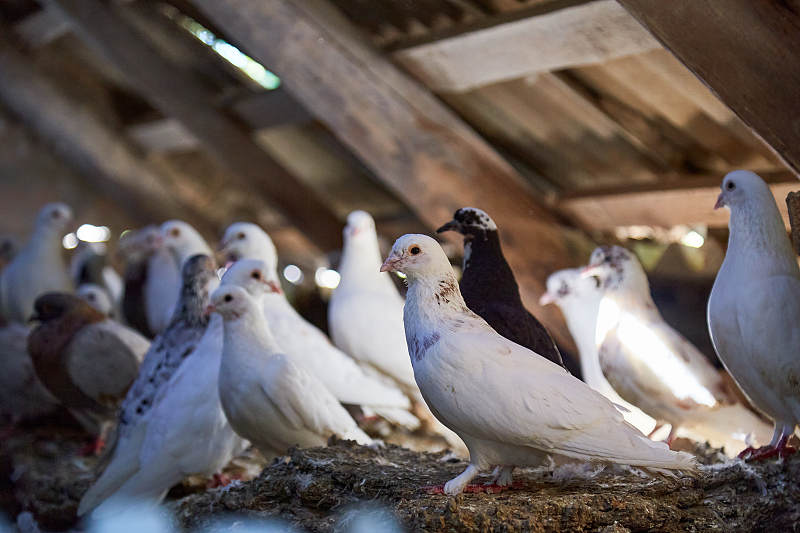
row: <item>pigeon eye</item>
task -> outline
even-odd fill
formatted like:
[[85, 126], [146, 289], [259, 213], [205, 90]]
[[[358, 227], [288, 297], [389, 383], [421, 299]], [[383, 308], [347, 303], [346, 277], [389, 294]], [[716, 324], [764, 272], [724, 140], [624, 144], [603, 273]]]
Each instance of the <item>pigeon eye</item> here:
[[252, 278], [257, 279], [261, 279], [261, 275], [259, 271], [253, 271], [251, 275]]
[[179, 237], [180, 235], [180, 229], [176, 228], [174, 228], [170, 230], [170, 235], [174, 237]]
[[412, 246], [409, 250], [409, 252], [413, 255], [418, 255], [421, 251], [421, 250], [419, 246]]
[[729, 181], [726, 186], [727, 189], [730, 190], [734, 190], [736, 187], [735, 183], [731, 181]]
[[229, 294], [227, 295], [225, 295], [223, 299], [226, 302], [230, 302], [233, 300], [233, 296]]
[[237, 239], [240, 240], [244, 240], [246, 236], [245, 233], [241, 232], [237, 234]]
[[60, 214], [59, 211], [53, 211], [51, 214], [51, 218], [56, 219], [60, 218]]

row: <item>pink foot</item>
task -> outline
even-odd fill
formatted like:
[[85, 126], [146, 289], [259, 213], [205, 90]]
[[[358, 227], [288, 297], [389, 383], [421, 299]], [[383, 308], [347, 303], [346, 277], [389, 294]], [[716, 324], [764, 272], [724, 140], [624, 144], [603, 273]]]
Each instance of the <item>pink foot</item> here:
[[782, 437], [776, 446], [766, 446], [756, 449], [749, 447], [741, 452], [738, 457], [747, 461], [762, 461], [774, 457], [785, 458], [797, 452], [795, 448], [787, 445], [788, 436]]
[[217, 488], [227, 486], [235, 480], [241, 479], [238, 475], [230, 476], [224, 473], [215, 473], [209, 481], [206, 486], [209, 489]]
[[[502, 486], [495, 484], [468, 484], [463, 491], [465, 493], [482, 493], [493, 494], [500, 493], [506, 490], [518, 490], [523, 488], [523, 484], [518, 481], [506, 486]], [[444, 494], [444, 484], [428, 486], [423, 486], [422, 490], [429, 494]]]
[[104, 439], [102, 437], [98, 437], [84, 446], [79, 449], [78, 455], [83, 456], [99, 455], [103, 450], [106, 444]]

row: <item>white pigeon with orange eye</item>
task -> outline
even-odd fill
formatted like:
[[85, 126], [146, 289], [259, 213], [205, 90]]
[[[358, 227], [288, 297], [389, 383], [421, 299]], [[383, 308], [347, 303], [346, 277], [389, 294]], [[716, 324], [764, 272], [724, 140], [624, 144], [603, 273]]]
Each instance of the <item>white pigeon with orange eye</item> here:
[[62, 256], [63, 252], [62, 239], [73, 219], [72, 209], [62, 203], [51, 203], [45, 205], [37, 215], [32, 235], [26, 244], [0, 274], [0, 316], [9, 322], [26, 323], [33, 312], [34, 302], [39, 295], [48, 292], [72, 292], [74, 288]]
[[469, 450], [470, 464], [462, 474], [445, 484], [442, 491], [450, 495], [461, 493], [481, 469], [497, 466], [492, 482], [502, 486], [510, 485], [514, 466], [538, 465], [549, 454], [587, 461], [627, 464], [661, 472], [696, 470], [696, 462], [690, 454], [670, 451], [665, 444], [651, 441], [626, 422], [612, 403], [561, 367], [500, 335], [466, 306], [450, 263], [440, 245], [428, 236], [411, 234], [398, 238], [380, 270], [405, 272], [409, 285], [404, 313], [405, 333], [417, 383], [427, 404], [440, 421], [460, 436]]
[[359, 429], [356, 423], [322, 382], [294, 362], [290, 356], [284, 354], [273, 337], [259, 305], [243, 288], [232, 285], [223, 285], [212, 296], [212, 310], [221, 315], [224, 321], [223, 352], [219, 378], [219, 393], [223, 409], [234, 430], [257, 446], [266, 457], [282, 456], [292, 446], [310, 447], [325, 446], [330, 435], [353, 440], [361, 444], [371, 444], [371, 439]]

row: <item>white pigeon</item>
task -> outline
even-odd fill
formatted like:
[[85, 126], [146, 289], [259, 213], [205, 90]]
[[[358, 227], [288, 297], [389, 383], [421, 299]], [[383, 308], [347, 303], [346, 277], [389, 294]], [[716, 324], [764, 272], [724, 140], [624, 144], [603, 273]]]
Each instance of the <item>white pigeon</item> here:
[[53, 412], [59, 405], [58, 400], [48, 391], [37, 377], [32, 360], [27, 350], [27, 339], [30, 331], [28, 327], [19, 323], [13, 322], [0, 328], [0, 363], [2, 370], [0, 374], [0, 423], [9, 423], [13, 425], [20, 421], [30, 419]]
[[697, 463], [690, 454], [670, 451], [665, 444], [651, 441], [626, 422], [612, 403], [561, 367], [500, 335], [466, 306], [448, 259], [436, 240], [424, 235], [404, 235], [396, 241], [390, 254], [381, 267], [382, 271], [402, 271], [408, 276], [409, 286], [404, 314], [407, 343], [412, 357], [415, 378], [427, 403], [437, 418], [461, 437], [469, 449], [470, 463], [464, 472], [443, 486], [447, 495], [460, 494], [481, 469], [497, 465], [494, 484], [510, 485], [514, 466], [537, 465], [549, 454], [581, 460], [632, 465], [666, 473], [671, 470], [694, 471]]
[[347, 224], [343, 231], [344, 243], [339, 270], [341, 280], [331, 297], [328, 310], [329, 329], [335, 345], [358, 361], [368, 364], [394, 379], [402, 386], [413, 391], [416, 387], [413, 371], [404, 338], [403, 321], [403, 309], [404, 301], [388, 274], [380, 272], [381, 258], [374, 222], [371, 216], [363, 211], [354, 211], [347, 216]]
[[99, 285], [91, 283], [87, 283], [79, 285], [75, 294], [85, 301], [96, 310], [106, 316], [110, 317], [114, 316], [114, 305], [108, 292], [104, 288]]
[[366, 445], [372, 442], [322, 382], [293, 362], [291, 357], [283, 354], [270, 332], [262, 311], [256, 302], [243, 288], [235, 286], [221, 286], [212, 296], [212, 308], [224, 318], [224, 346], [219, 378], [219, 393], [224, 411], [235, 431], [241, 436], [249, 440], [268, 458], [285, 454], [289, 447], [297, 445], [304, 447], [325, 446], [331, 434]]
[[81, 516], [103, 504], [103, 509], [113, 509], [115, 503], [131, 499], [160, 501], [170, 487], [187, 475], [214, 473], [224, 466], [242, 447], [242, 441], [235, 437], [220, 409], [216, 384], [221, 348], [220, 324], [210, 324], [207, 312], [209, 290], [215, 288], [218, 282], [213, 261], [207, 256], [197, 255], [184, 264], [181, 298], [172, 321], [165, 331], [154, 340], [142, 366], [138, 378], [131, 387], [122, 406], [117, 434], [103, 472], [82, 498], [78, 512]]
[[72, 219], [72, 210], [63, 203], [52, 203], [44, 206], [37, 216], [33, 233], [24, 247], [5, 268], [0, 275], [0, 316], [9, 322], [25, 323], [32, 313], [35, 300], [41, 294], [52, 291], [70, 292], [74, 289], [62, 256], [63, 249], [62, 239]]
[[618, 394], [661, 423], [670, 423], [671, 429], [667, 441], [671, 442], [680, 427], [685, 429], [693, 439], [708, 440], [715, 446], [724, 446], [727, 453], [736, 453], [745, 447], [749, 435], [760, 443], [769, 437], [769, 428], [762, 420], [738, 401], [734, 394], [725, 387], [724, 379], [701, 352], [663, 320], [651, 297], [647, 277], [641, 265], [633, 254], [620, 246], [602, 246], [594, 251], [583, 275], [599, 276], [604, 292], [598, 315], [596, 335], [600, 363], [605, 376]]
[[582, 277], [580, 268], [558, 270], [550, 275], [546, 281], [547, 290], [540, 299], [540, 305], [555, 303], [564, 315], [568, 328], [578, 348], [583, 381], [617, 405], [621, 406], [625, 420], [647, 435], [653, 431], [657, 422], [651, 417], [619, 396], [604, 376], [600, 364], [595, 336], [598, 310], [603, 293], [595, 276]]
[[390, 381], [366, 374], [354, 360], [333, 345], [323, 332], [303, 318], [291, 305], [280, 287], [277, 271], [277, 254], [270, 238], [260, 227], [249, 223], [237, 223], [230, 226], [223, 237], [221, 253], [229, 260], [239, 259], [225, 275], [224, 279], [232, 279], [233, 283], [246, 289], [262, 306], [266, 320], [278, 345], [298, 364], [321, 380], [341, 403], [359, 405], [392, 422], [413, 430], [419, 426], [419, 420], [407, 410], [412, 406], [407, 396]]
[[770, 188], [754, 172], [736, 171], [725, 175], [715, 209], [724, 206], [730, 210], [729, 228], [730, 232], [726, 256], [714, 283], [708, 306], [708, 322], [713, 344], [720, 359], [751, 403], [774, 422], [774, 433], [769, 446], [759, 450], [746, 450], [754, 458], [764, 458], [776, 455], [786, 456], [791, 450], [785, 445], [800, 421], [800, 328], [800, 270]]

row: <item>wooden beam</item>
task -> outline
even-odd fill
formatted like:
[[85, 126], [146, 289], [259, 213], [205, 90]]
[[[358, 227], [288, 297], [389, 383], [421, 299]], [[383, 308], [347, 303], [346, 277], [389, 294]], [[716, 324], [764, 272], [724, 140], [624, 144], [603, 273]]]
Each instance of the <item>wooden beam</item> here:
[[[648, 185], [595, 191], [563, 197], [558, 204], [558, 209], [581, 226], [595, 230], [609, 230], [617, 227], [638, 225], [664, 227], [668, 228], [678, 225], [706, 224], [710, 227], [727, 227], [728, 213], [725, 209], [714, 210], [715, 201], [720, 190], [723, 175], [714, 175], [688, 178], [674, 176], [666, 177], [657, 185]], [[790, 191], [800, 190], [800, 183], [792, 172], [784, 171], [760, 174], [770, 185], [788, 228], [788, 218], [785, 200]]]
[[48, 0], [48, 5], [55, 5], [63, 9], [79, 35], [100, 54], [105, 56], [128, 75], [130, 85], [164, 114], [180, 121], [186, 129], [202, 143], [205, 150], [230, 171], [235, 180], [230, 186], [248, 189], [267, 198], [323, 250], [331, 249], [340, 243], [340, 221], [310, 188], [290, 174], [257, 145], [251, 135], [225, 114], [215, 109], [215, 96], [180, 66], [166, 59], [114, 10], [121, 8], [96, 0]]
[[800, 42], [800, 18], [796, 2], [782, 2], [762, 0], [678, 0], [670, 2], [659, 0], [620, 0], [621, 4], [646, 27], [731, 109], [751, 127], [795, 170], [800, 170], [800, 130], [797, 126], [797, 117], [800, 112], [800, 64], [796, 57]]
[[639, 53], [661, 47], [615, 0], [599, 0], [502, 23], [394, 52], [392, 57], [432, 90], [443, 92], [458, 92], [505, 80], [523, 77], [538, 72], [556, 70], [600, 62], [626, 55]]
[[131, 139], [146, 152], [166, 152], [180, 150], [190, 150], [198, 147], [199, 141], [176, 120], [171, 118], [166, 118], [134, 125], [129, 127], [126, 132]]
[[51, 7], [46, 7], [19, 21], [14, 27], [15, 33], [20, 36], [27, 46], [31, 48], [39, 48], [48, 44], [70, 31], [69, 22], [60, 11]]
[[110, 127], [105, 124], [85, 105], [66, 96], [50, 78], [38, 69], [31, 59], [17, 51], [4, 38], [0, 38], [0, 101], [58, 153], [63, 158], [77, 168], [121, 205], [133, 207], [147, 218], [158, 220], [179, 216], [208, 230], [208, 224], [193, 209], [179, 202], [160, 174], [142, 160], [128, 142]]
[[526, 304], [540, 316], [562, 342], [572, 343], [557, 311], [538, 307], [537, 299], [543, 290], [546, 277], [555, 269], [585, 261], [586, 250], [571, 245], [582, 238], [578, 235], [569, 243], [556, 218], [538, 202], [522, 178], [505, 160], [433, 95], [364, 43], [343, 17], [325, 3], [309, 0], [300, 3], [289, 0], [197, 0], [193, 1], [225, 32], [236, 36], [250, 55], [258, 58], [281, 76], [286, 88], [368, 166], [431, 229], [450, 219], [457, 208], [472, 205], [486, 209], [498, 222], [504, 239], [506, 254], [518, 277]]
[[282, 87], [274, 90], [254, 93], [238, 99], [230, 106], [233, 113], [253, 130], [258, 130], [293, 124], [300, 124], [310, 122], [314, 117]]

